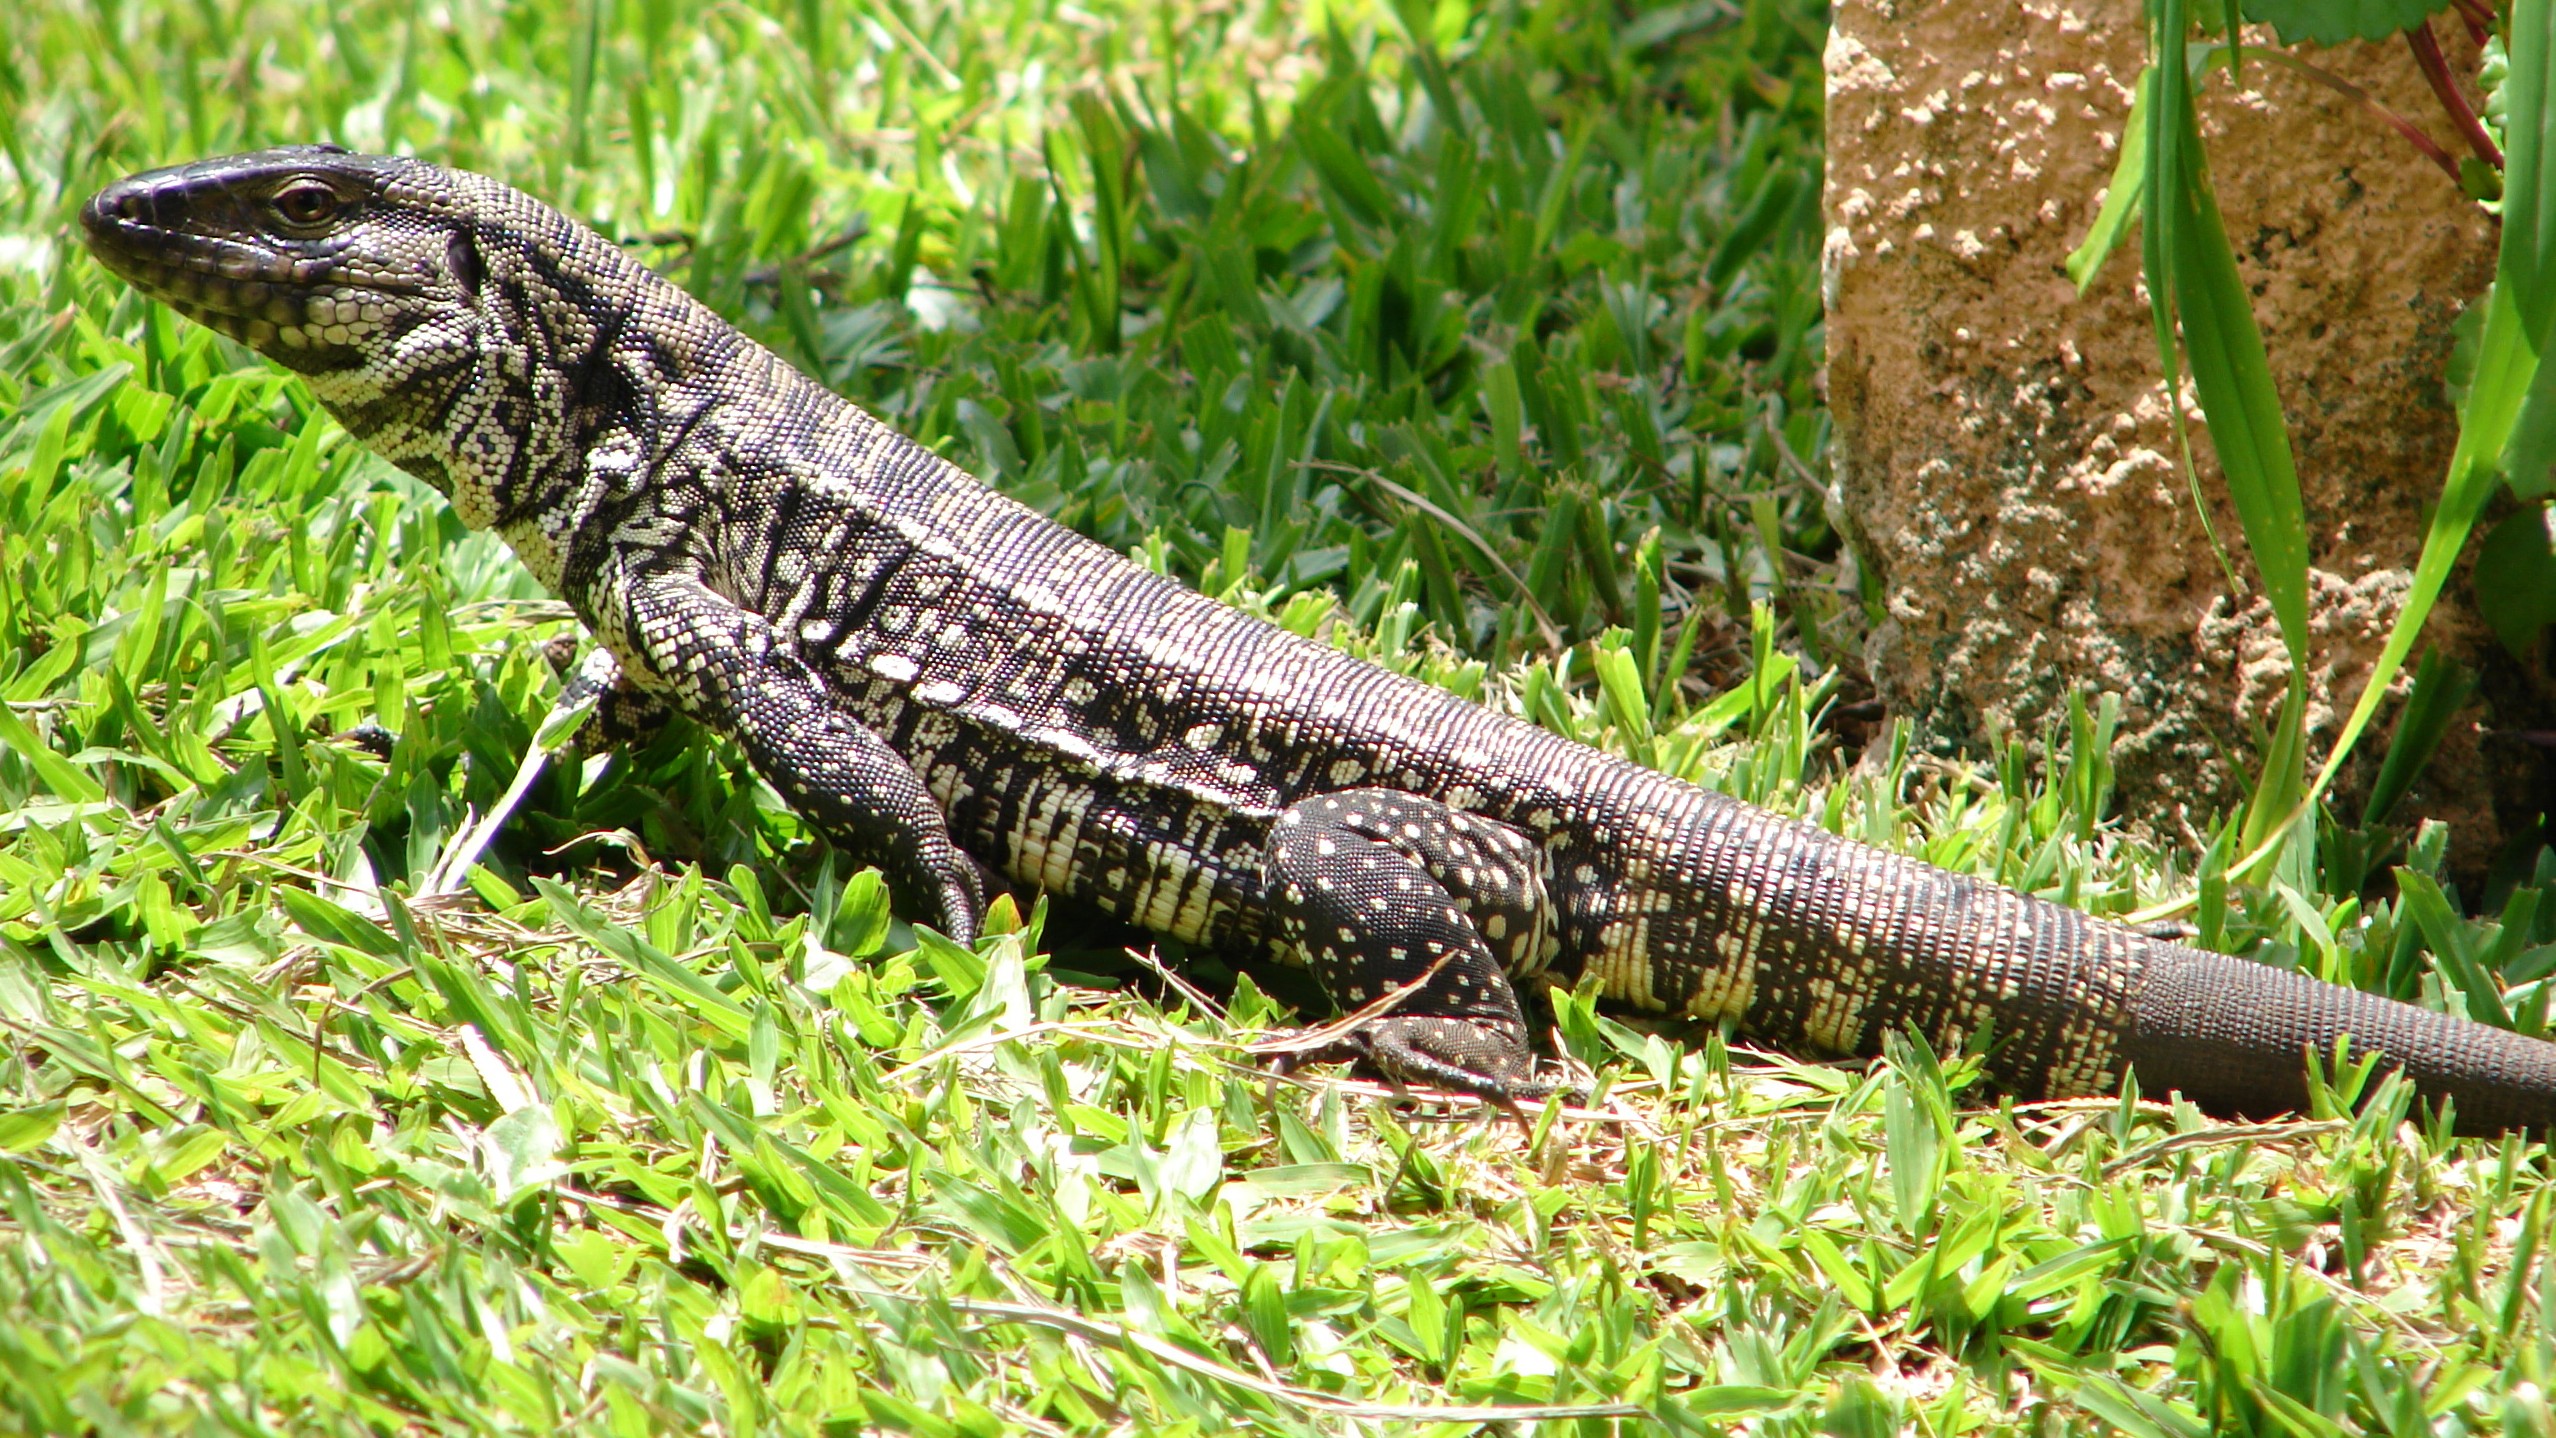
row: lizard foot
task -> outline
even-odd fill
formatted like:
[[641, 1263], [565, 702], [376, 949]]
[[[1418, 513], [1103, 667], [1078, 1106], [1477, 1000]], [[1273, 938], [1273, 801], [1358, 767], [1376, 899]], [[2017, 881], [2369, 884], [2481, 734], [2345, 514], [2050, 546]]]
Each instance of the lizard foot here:
[[1383, 1015], [1359, 1025], [1330, 1044], [1314, 1050], [1279, 1054], [1274, 1066], [1283, 1073], [1308, 1063], [1354, 1059], [1399, 1081], [1477, 1096], [1498, 1103], [1545, 1098], [1566, 1090], [1566, 1082], [1536, 1077], [1534, 1059], [1522, 1028], [1475, 1020], [1433, 1016]]

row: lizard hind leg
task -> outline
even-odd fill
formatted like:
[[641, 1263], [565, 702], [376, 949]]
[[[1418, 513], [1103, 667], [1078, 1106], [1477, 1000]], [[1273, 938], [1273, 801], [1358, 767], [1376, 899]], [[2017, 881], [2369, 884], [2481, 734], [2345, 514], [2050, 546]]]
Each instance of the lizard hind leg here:
[[1348, 1042], [1354, 1051], [1397, 1077], [1505, 1100], [1541, 1096], [1557, 1086], [1536, 1078], [1527, 1024], [1508, 974], [1539, 956], [1553, 921], [1538, 846], [1514, 828], [1399, 790], [1357, 789], [1308, 798], [1281, 813], [1267, 855], [1271, 910], [1281, 939], [1300, 952], [1334, 1002], [1351, 1011], [1406, 987], [1398, 1006], [1361, 1026]]

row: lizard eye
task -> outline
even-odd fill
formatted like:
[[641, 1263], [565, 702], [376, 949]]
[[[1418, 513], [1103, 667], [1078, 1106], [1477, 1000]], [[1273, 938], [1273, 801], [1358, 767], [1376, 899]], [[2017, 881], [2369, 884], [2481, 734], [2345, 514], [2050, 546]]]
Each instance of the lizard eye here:
[[297, 228], [315, 228], [323, 225], [336, 216], [342, 206], [339, 197], [331, 187], [317, 180], [305, 179], [288, 184], [273, 196], [269, 204], [285, 222]]

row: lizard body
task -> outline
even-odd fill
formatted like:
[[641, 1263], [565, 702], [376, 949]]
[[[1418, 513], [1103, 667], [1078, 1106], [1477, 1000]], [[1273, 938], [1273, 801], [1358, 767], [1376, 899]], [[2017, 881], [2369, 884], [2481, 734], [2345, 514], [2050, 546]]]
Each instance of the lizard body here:
[[781, 794], [835, 844], [886, 871], [901, 910], [965, 940], [980, 915], [983, 868], [1188, 941], [1299, 956], [1346, 1006], [1426, 980], [1356, 1040], [1388, 1072], [1501, 1097], [1541, 1092], [1515, 983], [1595, 977], [1608, 999], [1826, 1053], [1871, 1053], [1894, 1027], [1947, 1047], [1987, 1039], [1991, 1075], [2022, 1097], [2106, 1093], [2127, 1073], [2222, 1112], [2277, 1112], [2305, 1101], [2303, 1051], [2345, 1035], [2402, 1067], [2476, 1132], [2556, 1119], [2556, 1046], [2170, 942], [1845, 839], [1599, 753], [1243, 615], [1143, 569], [994, 492], [803, 376], [594, 232], [499, 182], [410, 160], [299, 146], [149, 172], [101, 191], [81, 214], [91, 250], [141, 289], [295, 369], [358, 439], [449, 495], [467, 524], [495, 529], [577, 611], [601, 647], [574, 687], [601, 691], [600, 727], [628, 734], [670, 708], [731, 736]]

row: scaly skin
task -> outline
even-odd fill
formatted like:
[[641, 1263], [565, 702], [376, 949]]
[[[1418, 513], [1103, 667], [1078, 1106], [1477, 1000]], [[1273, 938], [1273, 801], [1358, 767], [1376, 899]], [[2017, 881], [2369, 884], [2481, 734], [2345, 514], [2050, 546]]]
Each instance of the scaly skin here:
[[2304, 1102], [2303, 1053], [2344, 1036], [2400, 1065], [2473, 1132], [2544, 1126], [2556, 1112], [2556, 1046], [2167, 942], [1828, 834], [1579, 746], [1252, 620], [1145, 571], [991, 491], [808, 380], [592, 232], [498, 182], [417, 162], [304, 146], [135, 175], [92, 198], [81, 219], [95, 255], [139, 288], [296, 370], [355, 436], [448, 495], [467, 524], [498, 529], [601, 644], [578, 686], [602, 689], [610, 727], [626, 730], [669, 708], [733, 737], [780, 792], [837, 845], [887, 871], [902, 911], [967, 938], [981, 909], [983, 868], [1187, 940], [1299, 956], [1346, 1005], [1426, 979], [1359, 1042], [1388, 1071], [1502, 1097], [1540, 1092], [1514, 981], [1595, 977], [1608, 999], [1826, 1053], [1871, 1053], [1894, 1026], [1948, 1049], [1987, 1037], [1995, 1079], [2022, 1097], [2109, 1093], [2127, 1072], [2221, 1112], [2278, 1112]]

